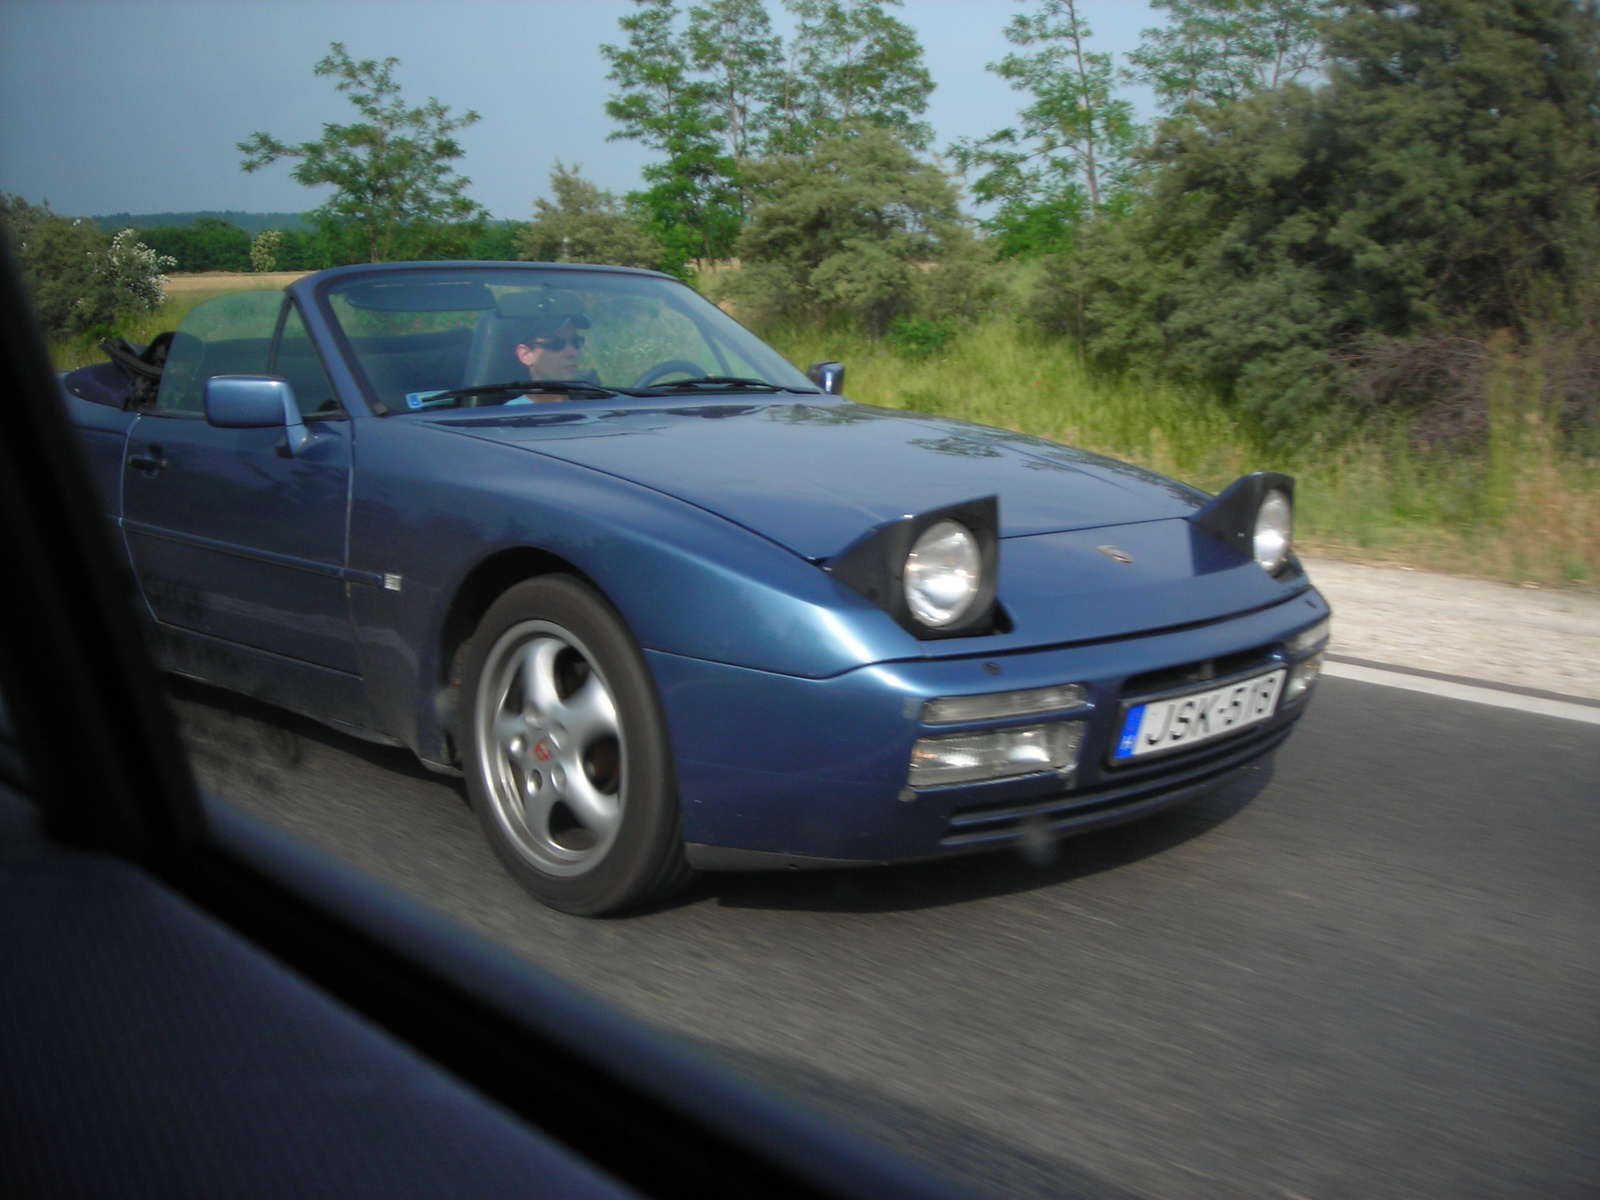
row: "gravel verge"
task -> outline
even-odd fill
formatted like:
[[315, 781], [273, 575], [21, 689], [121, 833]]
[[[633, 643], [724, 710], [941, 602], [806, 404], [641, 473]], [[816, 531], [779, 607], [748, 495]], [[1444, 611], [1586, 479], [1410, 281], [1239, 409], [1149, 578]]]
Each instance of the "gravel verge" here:
[[1302, 559], [1312, 579], [1334, 609], [1331, 654], [1496, 683], [1505, 683], [1585, 699], [1600, 700], [1600, 598], [1579, 592], [1536, 589], [1396, 567], [1375, 566], [1311, 558]]

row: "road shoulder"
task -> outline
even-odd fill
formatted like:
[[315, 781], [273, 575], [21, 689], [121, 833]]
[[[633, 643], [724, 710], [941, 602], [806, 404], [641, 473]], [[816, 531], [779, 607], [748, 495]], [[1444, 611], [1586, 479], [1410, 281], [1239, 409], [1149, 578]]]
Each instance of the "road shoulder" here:
[[1600, 701], [1600, 598], [1574, 592], [1523, 588], [1493, 582], [1398, 568], [1348, 563], [1325, 559], [1304, 559], [1307, 572], [1334, 609], [1331, 655], [1368, 664], [1412, 669], [1482, 683], [1511, 685], [1551, 695]]

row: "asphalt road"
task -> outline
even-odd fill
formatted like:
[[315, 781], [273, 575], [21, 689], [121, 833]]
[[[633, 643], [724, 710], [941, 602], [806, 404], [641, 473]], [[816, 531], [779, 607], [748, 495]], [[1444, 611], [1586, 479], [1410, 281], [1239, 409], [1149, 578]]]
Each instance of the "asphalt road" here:
[[492, 859], [456, 784], [429, 774], [405, 753], [362, 744], [300, 719], [184, 684], [177, 701], [203, 783], [661, 1028], [680, 1035], [941, 1169], [1004, 1195], [1113, 1197], [1571, 1197], [1600, 1195], [1600, 734], [1595, 727], [1329, 678], [1276, 763], [1186, 809], [1061, 845], [1053, 863], [1037, 868], [1012, 853], [916, 867], [833, 873], [705, 877], [679, 904], [628, 919], [588, 920], [558, 915], [528, 900]]

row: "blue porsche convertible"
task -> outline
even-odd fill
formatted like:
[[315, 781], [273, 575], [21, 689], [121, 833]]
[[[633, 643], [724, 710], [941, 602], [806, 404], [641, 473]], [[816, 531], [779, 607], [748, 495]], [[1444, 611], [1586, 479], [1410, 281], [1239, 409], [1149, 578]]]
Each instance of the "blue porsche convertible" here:
[[1148, 814], [1216, 786], [1279, 745], [1305, 710], [1327, 640], [1329, 610], [1291, 551], [1293, 480], [1270, 472], [1246, 476], [1216, 497], [1124, 463], [1015, 433], [852, 403], [839, 394], [844, 368], [824, 362], [804, 374], [689, 287], [656, 273], [598, 267], [463, 263], [347, 267], [309, 275], [282, 291], [240, 292], [205, 303], [147, 347], [107, 342], [109, 361], [64, 375], [63, 388], [168, 668], [414, 751], [430, 768], [461, 774], [488, 839], [507, 868], [541, 901], [575, 913], [608, 912], [669, 890], [691, 870], [855, 865], [930, 858], [1057, 837]]

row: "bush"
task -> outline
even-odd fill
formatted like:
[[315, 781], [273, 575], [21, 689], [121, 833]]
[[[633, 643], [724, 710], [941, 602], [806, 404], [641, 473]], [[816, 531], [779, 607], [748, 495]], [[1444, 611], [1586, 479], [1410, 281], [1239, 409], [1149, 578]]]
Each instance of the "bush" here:
[[136, 231], [130, 228], [115, 234], [105, 251], [94, 259], [87, 291], [78, 301], [78, 325], [84, 329], [110, 328], [121, 317], [155, 310], [164, 303], [167, 278], [163, 272], [172, 268], [175, 262], [170, 256], [162, 255], [140, 242]]
[[1371, 336], [1357, 339], [1336, 356], [1344, 370], [1345, 397], [1361, 414], [1404, 413], [1413, 446], [1421, 451], [1478, 452], [1491, 442], [1496, 386], [1512, 378], [1529, 411], [1548, 426], [1556, 442], [1580, 454], [1600, 454], [1600, 330], [1581, 328], [1540, 330], [1518, 347], [1505, 332], [1484, 339], [1443, 333], [1404, 339]]
[[106, 251], [110, 239], [93, 223], [61, 217], [50, 211], [48, 205], [34, 206], [16, 196], [2, 196], [0, 203], [25, 288], [31, 297], [39, 323], [48, 338], [59, 339], [80, 330], [80, 302], [92, 289], [94, 259]]
[[282, 239], [281, 231], [269, 228], [256, 235], [250, 246], [250, 262], [252, 271], [259, 273], [271, 273], [277, 269], [277, 255]]
[[894, 319], [884, 339], [903, 356], [915, 360], [928, 358], [942, 350], [957, 336], [958, 326], [954, 320], [931, 320], [926, 318], [901, 316]]
[[732, 300], [758, 320], [789, 319], [854, 322], [882, 335], [896, 319], [918, 313], [931, 320], [976, 318], [995, 293], [989, 252], [972, 237], [959, 212], [956, 189], [938, 169], [921, 161], [887, 130], [868, 129], [848, 138], [825, 139], [805, 156], [779, 156], [751, 164], [749, 175], [758, 199], [737, 246], [743, 269], [728, 285]]
[[99, 329], [109, 329], [121, 316], [151, 310], [162, 304], [166, 279], [162, 273], [174, 263], [139, 242], [134, 230], [125, 230], [110, 239], [93, 222], [57, 216], [46, 205], [34, 206], [15, 196], [0, 196], [0, 219], [10, 234], [22, 277], [46, 337], [60, 339]]

